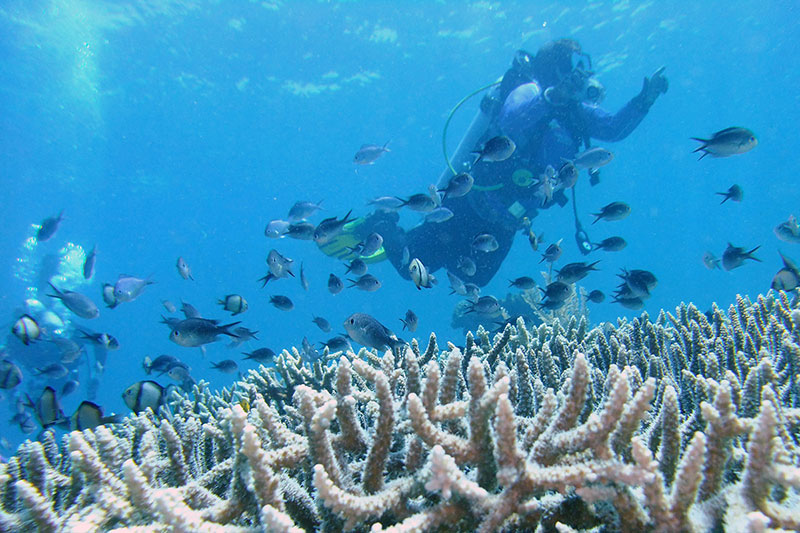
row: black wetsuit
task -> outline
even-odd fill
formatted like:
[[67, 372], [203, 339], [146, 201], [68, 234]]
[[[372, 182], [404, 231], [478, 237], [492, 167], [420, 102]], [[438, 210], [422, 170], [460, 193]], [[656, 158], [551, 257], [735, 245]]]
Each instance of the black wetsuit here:
[[[535, 182], [548, 165], [558, 170], [564, 159], [573, 159], [590, 137], [603, 141], [618, 141], [630, 134], [646, 115], [649, 106], [643, 105], [640, 97], [634, 98], [616, 114], [611, 114], [597, 106], [576, 102], [570, 107], [555, 107], [547, 103], [535, 82], [519, 86], [508, 95], [493, 128], [486, 136], [503, 134], [515, 141], [517, 148], [512, 157], [502, 162], [479, 162], [470, 170], [476, 182], [473, 188], [465, 197], [445, 199], [442, 204], [455, 214], [451, 219], [442, 223], [423, 223], [406, 232], [396, 226], [389, 215], [378, 215], [382, 220], [375, 230], [381, 232], [389, 259], [403, 277], [409, 277], [403, 249], [407, 247], [409, 258], [419, 258], [432, 273], [443, 267], [469, 282], [484, 286], [492, 279], [510, 250], [515, 234], [521, 227], [522, 216], [533, 219], [539, 209], [558, 203], [563, 206], [567, 200], [562, 191], [557, 191], [548, 202], [536, 194]], [[472, 249], [474, 236], [483, 233], [493, 234], [500, 246], [490, 253]], [[472, 277], [464, 276], [457, 267], [460, 256], [472, 257], [478, 268]], [[514, 171], [525, 170], [532, 180], [513, 179]]]

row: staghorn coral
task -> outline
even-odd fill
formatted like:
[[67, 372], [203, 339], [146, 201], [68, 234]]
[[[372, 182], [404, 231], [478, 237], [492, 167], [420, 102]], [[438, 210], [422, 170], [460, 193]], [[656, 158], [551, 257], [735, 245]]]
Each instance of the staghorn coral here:
[[403, 351], [324, 354], [338, 364], [303, 364], [296, 350], [283, 352], [276, 369], [253, 372], [229, 389], [213, 394], [201, 382], [190, 396], [175, 393], [166, 407], [127, 418], [123, 423], [69, 434], [59, 444], [49, 432], [38, 442], [26, 442], [0, 471], [0, 530], [81, 531], [335, 531], [526, 530], [573, 531], [597, 528], [607, 531], [797, 530], [800, 526], [797, 512], [800, 484], [800, 307], [784, 293], [771, 293], [752, 302], [740, 297], [726, 312], [715, 306], [707, 315], [683, 303], [674, 312], [588, 328], [585, 319], [554, 320], [529, 329], [521, 318], [491, 338], [484, 329], [468, 334], [463, 350], [451, 344], [441, 352], [433, 334], [423, 354], [416, 341]]

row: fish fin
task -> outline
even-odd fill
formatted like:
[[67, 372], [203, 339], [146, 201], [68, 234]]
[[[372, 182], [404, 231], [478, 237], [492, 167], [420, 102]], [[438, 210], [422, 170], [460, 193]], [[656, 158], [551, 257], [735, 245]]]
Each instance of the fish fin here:
[[50, 282], [48, 280], [48, 284], [56, 293], [56, 295], [48, 295], [48, 296], [56, 298], [61, 298], [63, 294], [62, 291], [61, 291]]
[[385, 152], [390, 152], [390, 150], [388, 148], [388, 146], [391, 141], [391, 139], [385, 143], [382, 147], [382, 150]]
[[239, 338], [239, 335], [237, 335], [231, 332], [227, 331], [229, 329], [228, 328], [232, 327], [241, 323], [241, 321], [237, 321], [232, 323], [220, 326], [217, 326], [218, 330], [222, 330], [217, 333], [222, 334], [224, 334], [234, 338]]

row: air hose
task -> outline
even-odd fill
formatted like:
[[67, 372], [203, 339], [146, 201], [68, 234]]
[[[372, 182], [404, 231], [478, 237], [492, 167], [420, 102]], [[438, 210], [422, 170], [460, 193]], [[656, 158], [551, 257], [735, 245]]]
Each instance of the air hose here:
[[448, 167], [454, 176], [459, 173], [453, 167], [449, 156], [447, 150], [446, 138], [449, 125], [450, 122], [457, 110], [465, 103], [474, 96], [490, 88], [500, 84], [502, 80], [497, 81], [484, 86], [476, 90], [464, 97], [453, 107], [449, 113], [442, 132], [442, 142], [443, 154]]

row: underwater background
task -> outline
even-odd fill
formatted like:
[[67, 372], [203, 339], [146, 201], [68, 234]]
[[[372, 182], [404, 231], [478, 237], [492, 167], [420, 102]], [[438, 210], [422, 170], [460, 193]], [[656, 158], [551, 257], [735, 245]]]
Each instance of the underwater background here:
[[[120, 393], [132, 383], [148, 378], [141, 367], [144, 356], [174, 354], [217, 389], [237, 378], [210, 369], [211, 362], [235, 358], [241, 371], [258, 366], [239, 354], [266, 346], [275, 350], [328, 339], [310, 320], [323, 315], [340, 332], [344, 318], [357, 311], [371, 314], [408, 341], [399, 321], [410, 307], [419, 317], [418, 339], [435, 330], [440, 341], [462, 342], [464, 332], [451, 326], [451, 310], [463, 298], [449, 293], [443, 270], [438, 287], [420, 292], [386, 262], [369, 266], [384, 286], [372, 294], [349, 289], [334, 297], [325, 287], [331, 271], [344, 278], [344, 267], [307, 241], [265, 239], [264, 225], [284, 216], [296, 200], [323, 201], [325, 211], [315, 217], [366, 215], [373, 196], [424, 193], [443, 171], [442, 128], [452, 107], [463, 97], [503, 75], [518, 48], [534, 53], [547, 40], [568, 36], [581, 42], [607, 92], [603, 106], [613, 112], [640, 91], [642, 79], [663, 65], [671, 86], [627, 140], [607, 145], [616, 155], [594, 188], [582, 173], [577, 188], [579, 214], [593, 240], [621, 234], [629, 243], [621, 253], [589, 255], [603, 262], [580, 286], [611, 293], [621, 267], [652, 270], [660, 282], [644, 308], [651, 316], [689, 300], [701, 309], [732, 304], [736, 294], [764, 294], [782, 263], [778, 251], [798, 259], [798, 245], [778, 240], [772, 229], [797, 211], [797, 126], [800, 121], [800, 72], [796, 67], [798, 5], [790, 1], [678, 2], [193, 2], [5, 1], [0, 8], [0, 171], [3, 224], [0, 233], [0, 316], [6, 329], [4, 355], [22, 367], [24, 380], [14, 391], [4, 391], [0, 415], [6, 456], [27, 436], [11, 423], [15, 398], [27, 392], [34, 399], [48, 380], [35, 377], [37, 345], [25, 347], [9, 332], [30, 298], [37, 298], [68, 322], [114, 335], [122, 346], [109, 354], [95, 400], [108, 413], [129, 413]], [[207, 354], [171, 343], [161, 321], [163, 300], [192, 302], [205, 316], [257, 329], [259, 339], [230, 350], [223, 341], [207, 345]], [[749, 127], [760, 143], [750, 154], [698, 161], [693, 140], [730, 126]], [[509, 280], [526, 274], [541, 283], [539, 257], [519, 235], [507, 260], [483, 293], [505, 297]], [[563, 263], [583, 260], [573, 241], [574, 224], [570, 204], [541, 211], [533, 226], [549, 243], [564, 237]], [[101, 307], [100, 318], [88, 322], [75, 317], [39, 290], [42, 274], [62, 275], [57, 285], [86, 293]], [[102, 306], [101, 286], [124, 273], [156, 281], [137, 300], [109, 310]], [[306, 292], [295, 278], [259, 287], [271, 247], [303, 264], [311, 286]], [[707, 249], [720, 257], [728, 242], [751, 249], [760, 260], [729, 272], [705, 269], [701, 258]], [[631, 204], [632, 214], [625, 220], [589, 226], [592, 212], [616, 199]], [[451, 153], [479, 106], [477, 96], [456, 113], [447, 133]], [[640, 315], [607, 300], [590, 308], [591, 324]], [[362, 145], [388, 142], [391, 150], [372, 165], [355, 167], [352, 156]], [[233, 292], [247, 297], [251, 309], [233, 319], [215, 302]], [[54, 238], [37, 244], [33, 238], [41, 221], [64, 210], [64, 219]], [[88, 365], [78, 367], [79, 390], [61, 401], [68, 416], [87, 395]], [[80, 277], [84, 253], [97, 245], [97, 272], [88, 282]], [[744, 191], [743, 202], [720, 204], [718, 195], [736, 182]], [[286, 313], [269, 305], [268, 296], [280, 293], [294, 300], [295, 309]], [[190, 264], [195, 281], [181, 279], [174, 266], [179, 255]], [[406, 226], [419, 217], [403, 214]]]

